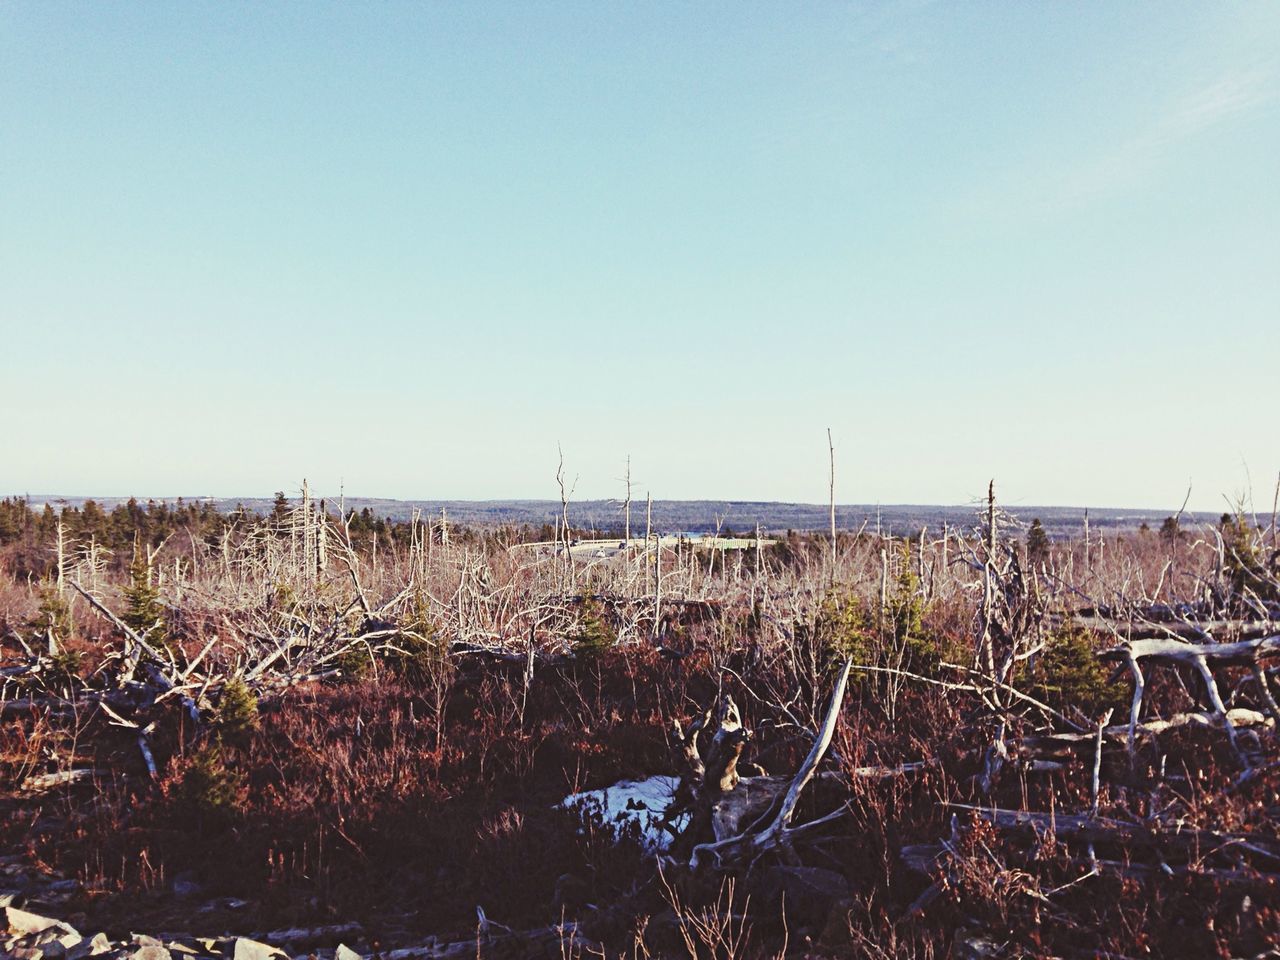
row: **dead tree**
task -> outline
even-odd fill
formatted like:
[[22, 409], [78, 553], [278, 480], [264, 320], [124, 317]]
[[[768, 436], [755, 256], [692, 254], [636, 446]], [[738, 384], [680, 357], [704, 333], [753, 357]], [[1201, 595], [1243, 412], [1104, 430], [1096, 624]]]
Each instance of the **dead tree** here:
[[707, 736], [713, 717], [709, 709], [691, 725], [688, 734], [676, 728], [687, 771], [666, 822], [687, 813], [690, 821], [672, 846], [672, 856], [687, 857], [687, 866], [694, 871], [704, 868], [726, 871], [748, 869], [765, 855], [775, 855], [787, 863], [798, 863], [796, 846], [819, 835], [824, 828], [845, 814], [844, 806], [805, 824], [792, 825], [802, 792], [812, 782], [829, 747], [843, 701], [852, 661], [846, 661], [837, 677], [828, 709], [808, 754], [793, 777], [739, 776], [738, 765], [742, 750], [752, 735], [742, 727], [737, 708], [729, 697], [723, 698], [715, 714], [715, 732]]

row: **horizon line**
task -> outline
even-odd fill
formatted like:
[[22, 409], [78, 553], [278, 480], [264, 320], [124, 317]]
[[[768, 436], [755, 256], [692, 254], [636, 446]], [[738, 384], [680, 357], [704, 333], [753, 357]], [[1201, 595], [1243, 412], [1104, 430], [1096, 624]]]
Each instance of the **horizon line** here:
[[[18, 499], [43, 503], [79, 501], [128, 501], [170, 503], [180, 500], [241, 503], [273, 500], [276, 490], [268, 494], [247, 496], [193, 495], [85, 494], [8, 493], [0, 494], [0, 499]], [[397, 504], [447, 503], [468, 504], [561, 504], [555, 497], [493, 497], [480, 499], [455, 497], [428, 497], [408, 498], [344, 494], [337, 497], [327, 494], [313, 494], [312, 500], [337, 500], [370, 501]], [[1039, 509], [1088, 511], [1097, 510], [1154, 514], [1163, 512], [1170, 516], [1187, 515], [1214, 516], [1218, 511], [1193, 509], [1171, 510], [1167, 507], [1124, 506], [1041, 503], [1017, 504], [997, 499], [997, 506], [1024, 511]], [[793, 506], [830, 510], [830, 502], [794, 500], [767, 500], [736, 498], [679, 497], [653, 498], [653, 504], [735, 504], [759, 506]], [[961, 502], [836, 502], [835, 510], [936, 509], [964, 509], [982, 506], [986, 500], [977, 499]], [[622, 506], [626, 500], [612, 497], [584, 497], [568, 500], [568, 504], [613, 503]], [[633, 498], [630, 503], [644, 505], [645, 499]], [[291, 501], [300, 499], [299, 494], [286, 497]], [[1261, 515], [1255, 509], [1245, 512]]]

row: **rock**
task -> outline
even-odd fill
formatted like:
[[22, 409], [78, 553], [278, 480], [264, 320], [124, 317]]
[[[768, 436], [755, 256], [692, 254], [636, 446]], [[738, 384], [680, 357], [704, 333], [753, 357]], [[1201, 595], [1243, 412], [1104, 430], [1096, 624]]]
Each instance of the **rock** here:
[[66, 960], [80, 960], [106, 953], [112, 949], [111, 942], [104, 933], [99, 932], [88, 940], [83, 940], [75, 946], [67, 950]]
[[54, 928], [37, 935], [37, 945], [41, 947], [45, 958], [49, 960], [64, 960], [69, 950], [79, 945], [84, 939], [74, 931], [62, 932]]
[[956, 960], [987, 960], [1001, 956], [1003, 952], [1003, 944], [998, 943], [981, 932], [970, 930], [962, 930], [957, 934], [953, 950]]
[[335, 953], [334, 960], [363, 960], [362, 956], [358, 953], [345, 945], [340, 943], [337, 947]]
[[186, 898], [200, 896], [204, 890], [203, 886], [196, 881], [193, 874], [187, 873], [175, 877], [172, 883], [172, 889], [175, 896]]
[[26, 936], [56, 929], [61, 933], [76, 933], [71, 927], [56, 920], [25, 911], [12, 906], [5, 906], [5, 910], [8, 929], [9, 934], [15, 936]]
[[765, 871], [758, 887], [764, 904], [771, 911], [784, 911], [788, 921], [822, 928], [836, 904], [848, 898], [849, 894], [848, 882], [842, 874], [824, 868], [775, 866]]
[[166, 947], [159, 945], [145, 945], [141, 946], [129, 955], [129, 960], [172, 960], [172, 955]]
[[40, 947], [15, 946], [7, 951], [7, 956], [13, 960], [43, 960], [44, 953]]
[[234, 939], [230, 945], [229, 954], [232, 960], [273, 960], [276, 956], [283, 956], [283, 951], [270, 945], [246, 938], [240, 937]]
[[164, 947], [165, 945], [163, 941], [157, 938], [147, 935], [139, 934], [134, 933], [131, 938], [132, 944], [138, 947]]
[[739, 835], [743, 829], [764, 814], [790, 786], [792, 777], [743, 777], [736, 787], [718, 800], [713, 810], [712, 826], [716, 841]]
[[295, 954], [304, 948], [313, 948], [317, 946], [330, 946], [344, 940], [356, 941], [362, 938], [364, 934], [363, 926], [355, 922], [307, 928], [298, 928], [282, 929], [255, 935], [258, 940], [275, 947], [290, 948]]

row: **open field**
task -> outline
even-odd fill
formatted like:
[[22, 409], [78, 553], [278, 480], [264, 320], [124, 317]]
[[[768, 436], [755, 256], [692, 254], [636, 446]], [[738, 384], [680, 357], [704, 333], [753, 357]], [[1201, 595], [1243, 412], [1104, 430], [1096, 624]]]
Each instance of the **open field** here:
[[202, 955], [235, 954], [234, 934], [272, 942], [296, 956], [342, 944], [364, 955], [395, 948], [411, 956], [940, 956], [1258, 956], [1280, 932], [1280, 789], [1270, 657], [1280, 647], [1276, 528], [1244, 520], [1058, 542], [1027, 536], [992, 503], [983, 524], [922, 540], [860, 534], [717, 542], [662, 537], [662, 551], [620, 551], [597, 563], [598, 544], [528, 546], [473, 529], [419, 523], [373, 527], [296, 501], [268, 516], [154, 508], [39, 513], [4, 503], [2, 803], [5, 884], [25, 906], [117, 940], [154, 930]]

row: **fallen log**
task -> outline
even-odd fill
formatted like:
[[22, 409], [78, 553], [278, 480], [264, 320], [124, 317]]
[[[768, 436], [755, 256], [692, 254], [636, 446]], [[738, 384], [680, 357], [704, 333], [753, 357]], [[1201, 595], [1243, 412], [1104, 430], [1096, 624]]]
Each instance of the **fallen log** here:
[[[1044, 760], [1061, 761], [1092, 754], [1095, 749], [1097, 734], [1064, 732], [1030, 735], [1010, 741], [1011, 748], [1024, 761]], [[1222, 720], [1217, 714], [1205, 712], [1187, 712], [1138, 724], [1134, 732], [1141, 737], [1153, 737], [1171, 730], [1187, 727], [1217, 729], [1222, 727]], [[1262, 727], [1274, 727], [1275, 721], [1262, 712], [1247, 708], [1233, 708], [1228, 711], [1229, 721], [1237, 728]], [[1129, 724], [1117, 724], [1104, 727], [1101, 734], [1106, 742], [1123, 745], [1128, 738]]]
[[1112, 844], [1127, 848], [1143, 847], [1190, 853], [1202, 858], [1225, 850], [1243, 856], [1257, 856], [1280, 865], [1280, 839], [1252, 834], [1227, 834], [1176, 825], [1171, 828], [1141, 824], [1088, 815], [1013, 810], [952, 803], [948, 807], [973, 812], [1000, 830], [1052, 835], [1059, 840], [1089, 844]]
[[1133, 620], [1120, 613], [1119, 618], [1094, 615], [1085, 616], [1057, 615], [1051, 619], [1058, 625], [1066, 624], [1104, 634], [1119, 634], [1128, 641], [1151, 639], [1179, 639], [1196, 642], [1211, 642], [1220, 637], [1229, 637], [1237, 641], [1269, 636], [1280, 630], [1280, 621], [1268, 619], [1251, 621], [1214, 619], [1198, 620], [1161, 620], [1138, 613], [1139, 619]]
[[1121, 661], [1127, 665], [1134, 679], [1134, 692], [1131, 704], [1128, 738], [1128, 752], [1133, 753], [1140, 713], [1145, 693], [1145, 678], [1142, 668], [1143, 661], [1188, 666], [1197, 671], [1203, 680], [1211, 705], [1222, 720], [1233, 748], [1248, 767], [1237, 741], [1236, 732], [1211, 670], [1211, 666], [1250, 668], [1271, 718], [1280, 720], [1280, 709], [1270, 691], [1266, 674], [1260, 666], [1260, 659], [1264, 656], [1280, 653], [1280, 633], [1248, 640], [1219, 644], [1195, 644], [1167, 638], [1135, 640], [1101, 651], [1097, 655], [1100, 660]]
[[28, 777], [19, 786], [19, 791], [28, 795], [38, 795], [79, 783], [112, 776], [111, 771], [98, 769], [81, 768]]

